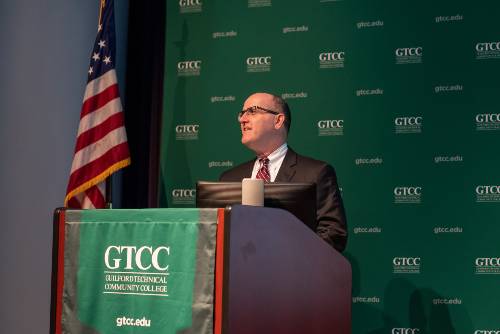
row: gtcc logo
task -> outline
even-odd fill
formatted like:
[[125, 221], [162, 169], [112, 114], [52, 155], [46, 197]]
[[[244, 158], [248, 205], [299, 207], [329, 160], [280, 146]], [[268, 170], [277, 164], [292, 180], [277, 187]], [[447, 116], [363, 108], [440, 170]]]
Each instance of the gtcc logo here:
[[248, 57], [246, 61], [247, 65], [271, 65], [271, 56], [266, 56], [262, 57]]
[[247, 68], [247, 72], [269, 72], [271, 68], [272, 62], [272, 57], [270, 56], [258, 56], [254, 57], [248, 57], [246, 60]]
[[475, 262], [476, 266], [481, 266], [496, 267], [500, 267], [500, 258], [496, 258], [492, 257], [494, 258], [476, 258]]
[[481, 42], [477, 43], [475, 47], [476, 53], [476, 59], [493, 59], [500, 58], [500, 42], [496, 41], [494, 42]]
[[421, 195], [421, 192], [422, 188], [420, 187], [397, 187], [395, 188], [394, 189], [394, 194], [397, 196], [417, 196]]
[[344, 67], [345, 56], [345, 52], [343, 51], [334, 51], [332, 52], [328, 52], [320, 53], [318, 57], [319, 59], [319, 68], [325, 69], [328, 68], [340, 68]]
[[270, 0], [248, 0], [248, 8], [263, 7], [268, 7], [272, 5], [272, 1]]
[[394, 195], [394, 202], [397, 203], [421, 203], [422, 187], [416, 186], [397, 186], [399, 187], [395, 187], [393, 191]]
[[500, 258], [498, 257], [483, 257], [481, 258], [476, 258], [475, 260], [476, 274], [500, 274]]
[[500, 194], [500, 186], [498, 185], [480, 185], [476, 187], [476, 194], [480, 195], [487, 194]]
[[317, 122], [318, 131], [318, 135], [321, 136], [332, 136], [343, 135], [344, 122], [345, 121], [341, 119], [339, 120], [321, 120]]
[[500, 130], [500, 113], [492, 113], [488, 114], [477, 114], [475, 118], [476, 124], [476, 129], [479, 130]]
[[189, 125], [177, 125], [175, 129], [176, 133], [198, 133], [199, 129], [199, 125], [197, 124], [193, 124]]
[[421, 258], [419, 257], [397, 257], [393, 258], [393, 265], [398, 266], [420, 266], [421, 260]]
[[327, 128], [342, 128], [343, 126], [344, 120], [321, 120], [316, 124], [318, 124], [318, 128], [322, 129]]
[[421, 63], [422, 61], [423, 51], [423, 47], [418, 46], [420, 47], [413, 47], [397, 48], [395, 51], [396, 64], [412, 64]]
[[476, 202], [500, 202], [500, 185], [479, 185], [475, 188], [476, 198]]
[[193, 204], [195, 203], [196, 195], [196, 190], [194, 189], [173, 189], [171, 193], [172, 195], [172, 203], [175, 204], [183, 204], [181, 205], [189, 204]]
[[420, 329], [418, 328], [393, 328], [391, 332], [391, 334], [415, 334], [419, 333]]
[[178, 76], [196, 76], [200, 75], [202, 61], [200, 60], [188, 60], [186, 61], [182, 61], [177, 63], [177, 68]]
[[345, 52], [329, 52], [325, 53], [321, 53], [319, 56], [319, 60], [322, 61], [335, 61], [344, 60]]
[[399, 134], [412, 133], [421, 133], [422, 129], [422, 125], [423, 117], [421, 116], [407, 116], [405, 117], [398, 117], [394, 119], [395, 133]]
[[399, 126], [416, 125], [422, 125], [422, 117], [420, 116], [412, 116], [410, 117], [401, 117], [395, 118], [394, 123]]
[[500, 50], [500, 42], [479, 42], [481, 43], [477, 43], [475, 48], [477, 52], [490, 51], [496, 51]]
[[392, 262], [393, 264], [393, 273], [410, 274], [416, 274], [420, 273], [421, 259], [420, 257], [395, 257]]
[[475, 118], [477, 123], [500, 123], [500, 113], [496, 113], [498, 114], [477, 114]]
[[395, 50], [395, 53], [397, 57], [420, 56], [422, 56], [422, 47], [415, 47], [411, 48], [399, 48]]
[[176, 125], [175, 129], [176, 135], [176, 139], [179, 140], [197, 140], [198, 138], [199, 126], [198, 124], [184, 124], [180, 125]]
[[202, 1], [198, 0], [180, 0], [179, 3], [180, 13], [190, 13], [201, 12], [202, 10]]
[[[162, 266], [159, 262], [166, 262], [158, 260], [161, 254], [165, 260], [165, 256], [170, 256], [170, 247], [162, 246], [154, 248], [150, 246], [143, 246], [138, 248], [135, 246], [112, 246], [107, 247], [104, 257], [105, 266], [111, 270], [121, 269], [128, 270], [139, 270], [146, 271], [152, 267], [158, 271], [168, 271], [168, 265]], [[122, 261], [124, 261], [124, 267]]]
[[181, 198], [184, 197], [188, 197], [190, 198], [195, 197], [196, 191], [195, 189], [174, 189], [172, 192], [172, 196], [175, 197]]
[[177, 67], [180, 70], [192, 69], [193, 70], [202, 68], [201, 67], [201, 61], [199, 60], [195, 60], [193, 61], [188, 61], [178, 62]]
[[179, 3], [180, 6], [182, 7], [198, 5], [202, 5], [202, 3], [198, 0], [180, 0]]

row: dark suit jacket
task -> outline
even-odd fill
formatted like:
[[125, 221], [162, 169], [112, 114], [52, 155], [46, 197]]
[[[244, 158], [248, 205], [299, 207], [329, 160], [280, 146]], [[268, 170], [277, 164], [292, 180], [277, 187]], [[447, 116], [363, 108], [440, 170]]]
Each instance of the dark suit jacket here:
[[[347, 228], [344, 208], [338, 185], [334, 168], [325, 162], [306, 157], [298, 154], [289, 147], [283, 162], [277, 175], [275, 182], [281, 182], [316, 183], [317, 191], [317, 218], [318, 224], [316, 233], [328, 243], [339, 251], [343, 251], [346, 245], [347, 239]], [[241, 181], [244, 177], [251, 177], [255, 159], [254, 159], [226, 171], [220, 176], [220, 181], [233, 182]]]

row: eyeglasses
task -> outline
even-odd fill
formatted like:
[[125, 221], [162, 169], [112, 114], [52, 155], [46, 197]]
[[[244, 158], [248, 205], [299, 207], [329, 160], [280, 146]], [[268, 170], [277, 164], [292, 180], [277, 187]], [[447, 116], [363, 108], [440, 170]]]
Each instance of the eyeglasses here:
[[257, 114], [258, 113], [262, 113], [262, 112], [266, 113], [270, 113], [274, 115], [277, 115], [281, 113], [271, 110], [258, 106], [252, 106], [248, 108], [239, 112], [238, 115], [238, 121], [245, 115], [249, 116], [253, 116]]

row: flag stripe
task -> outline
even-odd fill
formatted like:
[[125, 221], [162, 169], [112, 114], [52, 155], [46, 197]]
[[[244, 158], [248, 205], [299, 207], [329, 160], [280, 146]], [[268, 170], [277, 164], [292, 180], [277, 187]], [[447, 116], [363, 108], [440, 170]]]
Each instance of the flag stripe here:
[[94, 209], [96, 208], [90, 199], [86, 194], [87, 193], [82, 193], [84, 194], [82, 202], [82, 208], [89, 209]]
[[[78, 196], [79, 194], [87, 189], [93, 185], [103, 181], [110, 175], [118, 170], [127, 166], [130, 164], [130, 158], [128, 157], [123, 160], [118, 162], [111, 166], [102, 173], [85, 183], [78, 186], [71, 191], [67, 193], [65, 200], [65, 204], [67, 204], [70, 198], [74, 196]], [[83, 205], [82, 208], [86, 208]]]
[[94, 161], [104, 155], [105, 153], [116, 145], [127, 142], [126, 134], [123, 126], [112, 131], [99, 140], [94, 142], [75, 153], [72, 167], [70, 172], [72, 173], [83, 166]]
[[116, 113], [100, 124], [92, 128], [78, 136], [75, 151], [79, 151], [85, 147], [103, 138], [110, 132], [124, 125], [124, 121], [122, 113]]
[[118, 97], [106, 103], [107, 104], [91, 113], [88, 114], [83, 117], [80, 122], [78, 133], [77, 135], [79, 135], [93, 127], [98, 125], [114, 114], [122, 112], [122, 106], [119, 97]]
[[72, 208], [80, 208], [82, 207], [80, 203], [76, 198], [77, 197], [72, 197], [68, 200], [68, 204], [67, 205]]
[[99, 183], [101, 184], [92, 187], [86, 190], [85, 193], [88, 198], [91, 202], [94, 207], [97, 208], [101, 208], [105, 207], [105, 200], [100, 188], [102, 186], [103, 182]]
[[82, 118], [86, 115], [104, 106], [110, 101], [119, 97], [118, 85], [115, 84], [110, 86], [103, 91], [98, 94], [91, 97], [84, 102], [82, 108], [80, 117]]
[[[124, 143], [115, 147], [103, 157], [78, 170], [71, 174], [68, 189], [73, 189], [68, 192], [65, 199], [65, 203], [73, 196], [104, 180], [108, 176], [120, 169], [129, 165], [130, 164], [130, 160], [127, 143]], [[110, 164], [105, 162], [107, 158], [117, 162], [106, 168]]]
[[[124, 160], [128, 158], [128, 148], [126, 142], [116, 146], [111, 149], [99, 158], [88, 164], [78, 169], [71, 174], [69, 183], [72, 187], [70, 188], [75, 188], [86, 182], [93, 179], [97, 176], [104, 172], [107, 168], [109, 164], [106, 159], [109, 159], [109, 161], [120, 161]], [[96, 184], [97, 182], [93, 183]]]
[[84, 96], [83, 102], [84, 102], [91, 97], [96, 95], [108, 88], [108, 87], [117, 83], [116, 73], [114, 69], [108, 71], [101, 76], [91, 81], [87, 84]]

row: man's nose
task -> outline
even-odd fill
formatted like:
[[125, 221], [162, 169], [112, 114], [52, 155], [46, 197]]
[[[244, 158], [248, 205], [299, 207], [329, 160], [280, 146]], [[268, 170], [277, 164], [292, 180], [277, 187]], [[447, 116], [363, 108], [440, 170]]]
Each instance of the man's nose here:
[[248, 123], [248, 117], [246, 113], [244, 113], [240, 118], [239, 120], [240, 124], [244, 124]]

